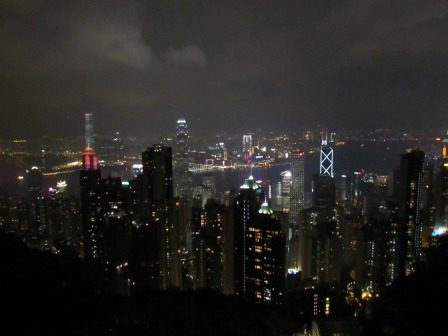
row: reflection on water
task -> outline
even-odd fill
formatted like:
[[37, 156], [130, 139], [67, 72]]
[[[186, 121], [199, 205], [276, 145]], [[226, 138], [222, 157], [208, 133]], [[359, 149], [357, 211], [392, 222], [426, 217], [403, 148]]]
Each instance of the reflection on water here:
[[[398, 167], [401, 154], [405, 153], [407, 149], [416, 148], [423, 150], [429, 156], [436, 154], [439, 149], [438, 144], [433, 142], [408, 142], [402, 141], [368, 142], [355, 141], [339, 146], [334, 146], [334, 170], [336, 180], [342, 174], [350, 174], [353, 172], [363, 170], [370, 173], [387, 174], [393, 169]], [[202, 184], [202, 175], [207, 174], [215, 174], [216, 190], [220, 192], [234, 188], [237, 190], [252, 173], [255, 180], [270, 180], [272, 184], [281, 181], [281, 173], [286, 170], [289, 170], [289, 164], [273, 166], [268, 168], [260, 167], [209, 172], [207, 173], [197, 173], [193, 174], [193, 186]], [[55, 186], [59, 179], [65, 180], [68, 185], [68, 194], [79, 195], [79, 172], [73, 172], [69, 174], [45, 177], [44, 182], [45, 187]], [[313, 173], [314, 174], [319, 172], [319, 151], [312, 153], [306, 153], [305, 162], [305, 192], [310, 191]], [[130, 180], [130, 172], [129, 167], [123, 166], [122, 167], [108, 168], [102, 167], [101, 174], [104, 179], [109, 176], [120, 177], [124, 180]]]

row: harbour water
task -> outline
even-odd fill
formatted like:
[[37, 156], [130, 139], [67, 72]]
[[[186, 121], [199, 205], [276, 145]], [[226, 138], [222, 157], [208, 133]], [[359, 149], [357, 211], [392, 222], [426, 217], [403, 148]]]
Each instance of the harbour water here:
[[[440, 144], [433, 141], [380, 141], [375, 142], [371, 141], [353, 141], [342, 145], [333, 147], [333, 167], [334, 175], [336, 180], [343, 174], [351, 174], [362, 171], [366, 173], [375, 173], [379, 175], [386, 175], [390, 174], [392, 170], [399, 167], [400, 161], [400, 155], [405, 153], [411, 149], [420, 149], [426, 152], [428, 161], [430, 161], [440, 150]], [[213, 172], [216, 180], [216, 187], [218, 191], [230, 190], [232, 187], [238, 189], [244, 183], [244, 179], [249, 177], [252, 174], [255, 180], [270, 180], [272, 184], [281, 181], [281, 172], [291, 169], [289, 164], [273, 165], [269, 167], [258, 167], [242, 169], [219, 171]], [[320, 153], [317, 151], [312, 153], [306, 152], [305, 157], [305, 192], [311, 191], [311, 182], [314, 174], [319, 173], [320, 165]], [[201, 177], [204, 173], [194, 174], [193, 185], [201, 184]]]
[[[389, 174], [395, 168], [399, 168], [400, 155], [411, 149], [420, 149], [425, 151], [429, 161], [439, 150], [440, 144], [429, 141], [425, 142], [393, 141], [381, 142], [363, 141], [353, 141], [340, 146], [334, 146], [333, 167], [336, 180], [342, 174], [351, 174], [357, 171], [361, 171], [383, 175]], [[290, 169], [289, 163], [279, 165], [273, 165], [269, 167], [260, 167], [214, 171], [217, 192], [223, 192], [235, 187], [236, 191], [252, 173], [255, 180], [269, 180], [273, 185], [281, 180], [281, 173]], [[68, 187], [68, 192], [74, 195], [79, 195], [79, 170], [72, 173], [45, 177], [44, 181], [45, 187], [55, 186], [58, 180], [66, 180]], [[312, 178], [315, 173], [319, 173], [320, 161], [319, 151], [311, 153], [305, 152], [305, 192], [310, 191]], [[109, 176], [120, 177], [124, 180], [130, 180], [130, 167], [124, 166], [115, 168], [102, 167], [102, 177], [105, 178]], [[202, 184], [202, 174], [211, 174], [210, 173], [193, 173], [193, 186]]]

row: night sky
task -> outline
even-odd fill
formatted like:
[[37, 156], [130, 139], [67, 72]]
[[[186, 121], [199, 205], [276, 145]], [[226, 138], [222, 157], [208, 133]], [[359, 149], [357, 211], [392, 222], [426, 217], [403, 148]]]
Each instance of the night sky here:
[[206, 128], [211, 131], [292, 130], [318, 126], [329, 128], [359, 128], [448, 129], [448, 0], [363, 1], [235, 0], [161, 0], [149, 1], [115, 0], [1, 0], [0, 7], [0, 137], [55, 135], [82, 135], [84, 131], [84, 112], [94, 113], [94, 128], [101, 133], [120, 131], [124, 135], [143, 135], [155, 132], [173, 132], [178, 118], [185, 117], [191, 131]]

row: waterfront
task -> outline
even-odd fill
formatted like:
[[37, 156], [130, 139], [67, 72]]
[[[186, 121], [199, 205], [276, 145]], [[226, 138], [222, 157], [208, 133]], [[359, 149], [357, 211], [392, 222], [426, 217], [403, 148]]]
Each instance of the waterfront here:
[[[350, 174], [356, 171], [361, 171], [383, 175], [389, 174], [393, 169], [398, 167], [401, 155], [411, 148], [424, 150], [427, 154], [428, 162], [439, 150], [440, 143], [432, 141], [421, 142], [401, 141], [367, 142], [353, 141], [340, 146], [334, 146], [334, 175], [336, 180], [343, 174]], [[249, 177], [251, 172], [255, 180], [270, 180], [272, 184], [280, 181], [282, 172], [289, 169], [289, 164], [277, 165], [279, 166], [230, 169], [196, 173], [193, 174], [193, 186], [201, 184], [203, 174], [214, 174], [217, 192], [223, 192], [235, 187], [236, 191], [244, 183], [244, 179]], [[69, 173], [44, 176], [44, 187], [47, 191], [49, 186], [55, 186], [59, 180], [65, 180], [68, 186], [67, 195], [79, 196], [79, 171], [73, 171]], [[319, 172], [319, 151], [305, 153], [305, 192], [310, 192], [312, 175]], [[119, 177], [126, 181], [131, 179], [131, 162], [122, 166], [100, 167], [103, 179], [109, 176]], [[17, 183], [17, 176], [10, 175], [9, 186]], [[15, 189], [9, 188], [12, 195], [20, 189], [20, 185]], [[9, 184], [5, 182], [4, 187]]]
[[[393, 169], [398, 168], [400, 161], [400, 155], [411, 149], [419, 149], [424, 150], [427, 155], [428, 163], [438, 153], [440, 144], [430, 141], [422, 142], [400, 141], [390, 141], [376, 142], [368, 141], [364, 142], [360, 141], [353, 141], [340, 146], [334, 146], [334, 175], [337, 182], [342, 174], [351, 174], [362, 171], [368, 173], [374, 173], [380, 175], [389, 175]], [[281, 173], [286, 170], [289, 170], [289, 164], [275, 165], [268, 167], [259, 167], [218, 171], [214, 171], [217, 191], [223, 191], [230, 190], [232, 187], [238, 189], [244, 183], [244, 179], [249, 177], [251, 172], [255, 180], [270, 180], [272, 184], [281, 181]], [[305, 192], [311, 191], [311, 183], [313, 175], [319, 173], [320, 161], [320, 153], [317, 151], [312, 153], [307, 152], [305, 155]], [[193, 185], [200, 184], [201, 176], [208, 173], [196, 173], [193, 178]]]

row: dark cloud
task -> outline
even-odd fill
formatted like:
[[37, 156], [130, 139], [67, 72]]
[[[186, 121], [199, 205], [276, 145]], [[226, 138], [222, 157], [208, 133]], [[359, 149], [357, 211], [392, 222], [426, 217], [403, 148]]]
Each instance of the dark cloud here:
[[83, 113], [92, 112], [95, 116], [95, 128], [100, 132], [122, 131], [123, 135], [172, 132], [178, 117], [185, 117], [192, 130], [248, 131], [259, 127], [270, 130], [297, 129], [319, 125], [330, 127], [400, 127], [405, 129], [426, 128], [447, 128], [448, 46], [445, 41], [448, 31], [448, 3], [444, 1], [308, 1], [286, 0], [280, 2], [264, 0], [236, 1], [177, 0], [125, 1], [120, 0], [74, 1], [32, 0], [3, 0], [0, 6], [0, 137], [52, 134], [83, 134]]

